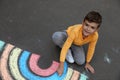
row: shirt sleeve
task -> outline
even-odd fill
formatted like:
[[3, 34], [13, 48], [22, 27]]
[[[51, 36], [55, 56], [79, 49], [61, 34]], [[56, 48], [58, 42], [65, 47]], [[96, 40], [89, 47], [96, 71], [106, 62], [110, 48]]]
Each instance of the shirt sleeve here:
[[65, 60], [68, 49], [70, 48], [73, 41], [75, 37], [75, 35], [73, 31], [72, 31], [65, 42], [62, 48], [60, 55], [60, 62], [64, 62]]
[[94, 54], [95, 49], [98, 38], [97, 36], [96, 39], [90, 42], [88, 47], [87, 58], [86, 56], [87, 60], [85, 60], [89, 63], [91, 60]]

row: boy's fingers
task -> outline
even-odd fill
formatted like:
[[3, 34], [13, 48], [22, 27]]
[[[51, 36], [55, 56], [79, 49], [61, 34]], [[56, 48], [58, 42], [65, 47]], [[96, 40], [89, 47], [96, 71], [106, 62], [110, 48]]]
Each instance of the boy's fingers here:
[[59, 74], [60, 77], [62, 74]]
[[57, 74], [60, 76], [63, 74], [59, 73]]
[[59, 70], [58, 70], [57, 72], [60, 77], [62, 74]]
[[89, 72], [88, 68], [85, 68], [87, 72]]
[[85, 69], [88, 73], [89, 71], [87, 67], [86, 66]]
[[94, 69], [92, 68], [86, 68], [87, 73], [88, 72], [95, 73]]

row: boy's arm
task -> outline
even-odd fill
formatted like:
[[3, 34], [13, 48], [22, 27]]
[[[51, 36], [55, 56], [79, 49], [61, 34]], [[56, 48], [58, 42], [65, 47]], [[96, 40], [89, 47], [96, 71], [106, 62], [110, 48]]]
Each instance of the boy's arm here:
[[93, 56], [95, 50], [96, 44], [98, 40], [98, 33], [97, 35], [93, 37], [93, 39], [89, 44], [88, 49], [86, 62], [89, 63], [91, 60]]
[[74, 32], [71, 32], [71, 33], [68, 37], [63, 46], [60, 54], [60, 62], [64, 62], [65, 60], [68, 49], [70, 48], [73, 41], [75, 37]]
[[60, 54], [60, 64], [57, 70], [59, 76], [61, 76], [63, 72], [64, 67], [64, 63], [66, 56], [68, 50], [72, 43], [72, 40], [69, 38], [68, 38], [63, 46], [63, 47]]
[[97, 41], [89, 43], [88, 51], [87, 54], [86, 61], [88, 64], [91, 60], [93, 56], [95, 50], [96, 44]]
[[71, 33], [70, 37], [69, 35], [63, 46], [60, 54], [60, 64], [57, 70], [57, 71], [60, 76], [63, 72], [64, 67], [64, 63], [68, 49], [69, 49], [74, 39], [74, 33]]
[[90, 62], [93, 56], [95, 49], [98, 38], [98, 35], [95, 40], [94, 40], [90, 43], [89, 44], [88, 50], [86, 63], [85, 68], [85, 69], [90, 71], [91, 73], [95, 73], [95, 72], [94, 68], [90, 65]]

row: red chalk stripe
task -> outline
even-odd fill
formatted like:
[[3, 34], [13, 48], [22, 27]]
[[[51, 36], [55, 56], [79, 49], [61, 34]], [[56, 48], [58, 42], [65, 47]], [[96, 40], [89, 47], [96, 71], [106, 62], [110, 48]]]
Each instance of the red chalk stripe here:
[[34, 54], [32, 54], [29, 61], [29, 66], [32, 71], [33, 72], [38, 75], [43, 76], [49, 76], [56, 72], [57, 69], [59, 65], [59, 63], [55, 61], [53, 61], [51, 66], [49, 68], [45, 69], [41, 69], [37, 64], [40, 57], [40, 55]]

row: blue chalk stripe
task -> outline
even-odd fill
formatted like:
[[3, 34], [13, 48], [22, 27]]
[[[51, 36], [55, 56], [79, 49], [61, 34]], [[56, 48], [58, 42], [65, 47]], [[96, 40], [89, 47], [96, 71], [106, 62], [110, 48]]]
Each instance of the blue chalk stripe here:
[[19, 58], [19, 62], [18, 65], [19, 63], [19, 68], [22, 75], [28, 80], [61, 80], [66, 76], [67, 70], [68, 67], [66, 62], [63, 64], [65, 65], [63, 74], [60, 76], [58, 76], [57, 72], [52, 75], [47, 77], [43, 77], [36, 75], [29, 70], [28, 66], [27, 62], [28, 64], [28, 60], [30, 56], [30, 52], [26, 51], [23, 51], [23, 52]]
[[0, 40], [0, 51], [2, 51], [3, 47], [5, 44], [6, 43]]

